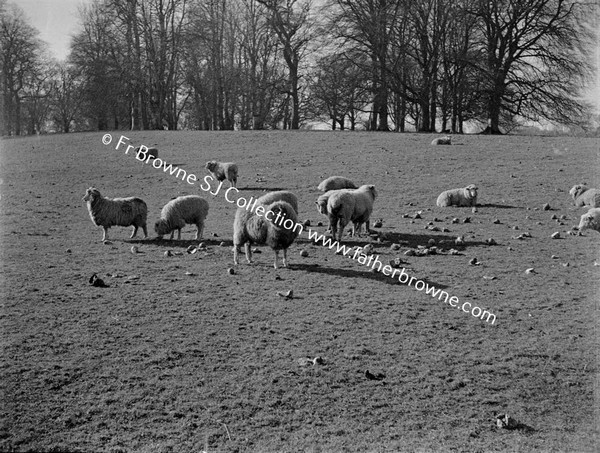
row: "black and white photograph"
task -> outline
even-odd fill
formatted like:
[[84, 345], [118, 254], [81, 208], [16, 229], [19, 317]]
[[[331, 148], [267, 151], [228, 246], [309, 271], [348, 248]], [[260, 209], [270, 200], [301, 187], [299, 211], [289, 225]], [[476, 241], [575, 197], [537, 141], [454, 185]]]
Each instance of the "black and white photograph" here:
[[62, 453], [339, 453], [538, 452], [597, 453], [600, 435], [600, 3], [583, 0], [0, 0], [0, 452]]

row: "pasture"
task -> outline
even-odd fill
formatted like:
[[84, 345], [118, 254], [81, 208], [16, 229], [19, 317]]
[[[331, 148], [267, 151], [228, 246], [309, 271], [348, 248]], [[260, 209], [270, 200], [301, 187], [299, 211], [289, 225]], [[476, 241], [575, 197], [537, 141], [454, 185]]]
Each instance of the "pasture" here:
[[[112, 132], [112, 145], [102, 145], [103, 132], [7, 139], [0, 141], [2, 405], [0, 451], [131, 452], [185, 452], [578, 451], [594, 451], [598, 443], [598, 308], [600, 265], [600, 234], [588, 230], [580, 236], [567, 234], [586, 210], [574, 207], [567, 191], [577, 182], [600, 188], [599, 139], [565, 137], [455, 136], [451, 146], [431, 146], [432, 134], [258, 131], [254, 132]], [[412, 275], [497, 315], [493, 325], [309, 241], [303, 233], [288, 251], [290, 269], [272, 269], [274, 252], [263, 246], [251, 266], [242, 258], [233, 275], [232, 230], [235, 208], [220, 193], [214, 196], [113, 148], [120, 135], [126, 135], [134, 145], [158, 146], [161, 158], [203, 179], [208, 159], [238, 162], [240, 197], [260, 196], [269, 190], [290, 189], [300, 198], [299, 218], [324, 234], [328, 220], [316, 211], [317, 184], [329, 175], [344, 175], [359, 184], [374, 184], [379, 192], [371, 220], [383, 219], [377, 237], [345, 238], [349, 246], [371, 243], [383, 262], [399, 257]], [[109, 231], [110, 244], [101, 243], [102, 229], [93, 225], [82, 197], [91, 185], [108, 197], [139, 196], [148, 204], [149, 240], [129, 239], [131, 228], [113, 227]], [[187, 225], [180, 241], [154, 240], [153, 226], [163, 205], [174, 196], [199, 193], [211, 204], [204, 230], [205, 251], [188, 255], [196, 227]], [[440, 192], [472, 183], [479, 187], [479, 209], [435, 207]], [[443, 253], [426, 256], [405, 256], [406, 249], [428, 244], [432, 238]], [[499, 429], [495, 422], [500, 413], [519, 421], [515, 429]], [[89, 279], [94, 272], [108, 284], [106, 288], [90, 286]], [[301, 359], [319, 357], [324, 363], [306, 365]], [[380, 380], [366, 379], [366, 371], [385, 376]], [[454, 246], [456, 236], [465, 236], [465, 246]], [[293, 289], [293, 299], [277, 295]]]

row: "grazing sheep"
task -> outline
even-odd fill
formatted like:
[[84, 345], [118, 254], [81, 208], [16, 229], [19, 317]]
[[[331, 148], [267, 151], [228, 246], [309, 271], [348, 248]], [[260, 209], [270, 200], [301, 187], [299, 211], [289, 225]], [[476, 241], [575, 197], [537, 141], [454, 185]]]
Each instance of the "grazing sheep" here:
[[[287, 268], [287, 249], [294, 241], [299, 233], [296, 227], [292, 229], [283, 227], [283, 219], [291, 219], [297, 226], [297, 213], [290, 203], [280, 200], [265, 206], [265, 214], [259, 216], [251, 210], [239, 208], [236, 212], [233, 228], [234, 264], [239, 264], [239, 247], [244, 244], [247, 263], [252, 263], [251, 244], [270, 246], [275, 252], [274, 268], [278, 269], [278, 262], [279, 250], [283, 250], [283, 266]], [[267, 216], [268, 211], [273, 212]]]
[[446, 136], [435, 138], [431, 143], [431, 145], [451, 145], [451, 137], [447, 135]]
[[238, 168], [237, 164], [231, 162], [223, 163], [215, 161], [210, 161], [206, 163], [205, 167], [212, 175], [216, 180], [220, 182], [226, 179], [229, 181], [232, 187], [236, 187], [238, 175]]
[[328, 178], [323, 181], [318, 185], [318, 189], [323, 192], [327, 192], [332, 190], [347, 189], [357, 189], [358, 187], [352, 181], [347, 178], [340, 176], [333, 176]]
[[436, 203], [438, 207], [456, 206], [463, 207], [472, 206], [476, 206], [477, 202], [477, 188], [473, 183], [464, 188], [453, 189], [442, 192], [438, 197]]
[[591, 229], [596, 231], [600, 233], [600, 208], [591, 208], [587, 213], [582, 215], [581, 218], [580, 223], [578, 227], [579, 231], [583, 231], [587, 229]]
[[187, 195], [178, 197], [168, 202], [162, 209], [160, 218], [155, 224], [155, 230], [159, 238], [163, 235], [171, 233], [170, 239], [173, 239], [174, 231], [178, 230], [178, 240], [181, 240], [181, 230], [187, 224], [193, 224], [197, 226], [197, 230], [195, 238], [197, 240], [203, 237], [204, 222], [207, 216], [209, 208], [208, 202], [199, 196], [195, 195]]
[[341, 241], [343, 234], [343, 230], [348, 223], [353, 222], [353, 235], [355, 235], [363, 223], [365, 223], [367, 234], [370, 230], [369, 225], [369, 221], [373, 208], [374, 201], [377, 196], [377, 192], [373, 185], [364, 185], [359, 188], [352, 190], [342, 190], [336, 191], [330, 195], [327, 204], [327, 211], [331, 230], [334, 240], [336, 237], [336, 232], [338, 232], [338, 241]]
[[288, 203], [293, 207], [294, 211], [298, 214], [298, 201], [296, 195], [289, 191], [281, 190], [283, 191], [276, 191], [270, 192], [258, 198], [257, 202], [264, 206], [270, 205], [276, 201], [284, 201]]
[[588, 206], [594, 208], [600, 207], [600, 190], [596, 189], [590, 189], [583, 185], [579, 184], [572, 187], [569, 193], [573, 198], [575, 206], [579, 207]]
[[134, 228], [130, 237], [133, 238], [136, 234], [139, 226], [143, 229], [144, 237], [147, 238], [147, 206], [145, 202], [139, 198], [135, 197], [110, 199], [102, 196], [97, 188], [89, 187], [82, 201], [86, 201], [90, 217], [95, 225], [103, 227], [103, 236], [102, 241], [108, 240], [108, 229], [112, 226], [133, 226]]

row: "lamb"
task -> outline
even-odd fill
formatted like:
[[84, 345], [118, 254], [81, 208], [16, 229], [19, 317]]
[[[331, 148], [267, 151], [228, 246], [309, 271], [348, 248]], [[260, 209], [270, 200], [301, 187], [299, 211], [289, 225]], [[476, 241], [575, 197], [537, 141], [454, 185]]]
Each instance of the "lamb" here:
[[[297, 223], [297, 214], [293, 206], [286, 201], [278, 200], [266, 206], [264, 214], [259, 215], [255, 211], [239, 208], [236, 212], [233, 228], [234, 264], [239, 265], [239, 247], [244, 244], [247, 263], [252, 263], [251, 244], [270, 246], [275, 252], [274, 268], [278, 270], [278, 262], [279, 250], [283, 250], [283, 267], [287, 267], [287, 250], [299, 234], [296, 227]], [[287, 218], [294, 222], [294, 229], [283, 227], [284, 218], [287, 224]]]
[[365, 223], [367, 234], [370, 230], [369, 225], [369, 221], [373, 208], [374, 201], [378, 195], [374, 185], [364, 185], [359, 188], [352, 190], [339, 190], [331, 194], [327, 202], [327, 212], [331, 230], [334, 240], [336, 236], [338, 232], [338, 242], [342, 239], [344, 227], [350, 222], [354, 223], [353, 236], [364, 222]]
[[143, 230], [144, 234], [144, 238], [147, 238], [147, 205], [142, 199], [135, 197], [110, 199], [102, 196], [99, 190], [93, 187], [89, 187], [82, 201], [86, 201], [91, 220], [97, 226], [103, 227], [103, 242], [108, 240], [108, 229], [112, 226], [134, 226], [133, 231], [130, 238], [135, 237], [140, 226]]
[[453, 189], [442, 192], [438, 197], [436, 204], [440, 207], [455, 206], [464, 207], [477, 205], [477, 191], [478, 189], [473, 183], [464, 188]]
[[187, 195], [178, 197], [168, 202], [162, 209], [160, 219], [156, 222], [154, 227], [159, 239], [161, 239], [163, 235], [171, 233], [170, 239], [173, 239], [174, 231], [178, 230], [178, 240], [181, 240], [181, 229], [187, 224], [193, 224], [197, 226], [197, 231], [195, 237], [196, 240], [202, 238], [204, 223], [208, 213], [209, 205], [207, 201], [199, 196], [195, 195]]
[[578, 229], [579, 231], [583, 231], [587, 229], [591, 229], [596, 231], [600, 233], [600, 208], [591, 208], [587, 213], [582, 215]]
[[596, 189], [590, 189], [583, 185], [579, 184], [572, 187], [569, 193], [573, 198], [575, 206], [579, 207], [588, 206], [594, 208], [600, 207], [600, 190]]
[[318, 185], [318, 189], [323, 192], [327, 192], [332, 190], [345, 189], [357, 189], [358, 187], [352, 181], [347, 178], [340, 176], [333, 176], [328, 178], [323, 181]]
[[446, 136], [435, 138], [431, 143], [431, 145], [451, 145], [451, 137], [447, 135]]
[[288, 203], [293, 207], [294, 211], [298, 214], [298, 201], [296, 195], [289, 191], [281, 190], [283, 191], [276, 191], [270, 192], [258, 198], [257, 202], [266, 207], [266, 206], [275, 202], [276, 201], [284, 201]]
[[216, 180], [220, 182], [226, 179], [229, 181], [232, 187], [236, 187], [238, 175], [238, 165], [232, 162], [223, 163], [215, 161], [210, 161], [206, 163], [205, 167], [212, 175]]

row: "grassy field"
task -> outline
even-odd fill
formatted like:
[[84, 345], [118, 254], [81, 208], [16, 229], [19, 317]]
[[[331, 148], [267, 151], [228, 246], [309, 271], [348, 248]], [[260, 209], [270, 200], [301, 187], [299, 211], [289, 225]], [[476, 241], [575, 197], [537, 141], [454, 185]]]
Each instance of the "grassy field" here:
[[[586, 210], [574, 207], [567, 191], [577, 182], [600, 188], [600, 140], [568, 137], [454, 136], [453, 146], [430, 146], [432, 135], [383, 133], [257, 132], [124, 132], [132, 145], [157, 145], [163, 159], [203, 179], [206, 160], [236, 161], [240, 166], [239, 195], [247, 198], [282, 188], [294, 191], [300, 200], [299, 217], [324, 234], [327, 220], [315, 210], [318, 182], [337, 173], [362, 184], [374, 184], [379, 192], [372, 218], [383, 220], [377, 235], [344, 239], [348, 246], [371, 244], [383, 263], [401, 257], [409, 274], [496, 315], [494, 324], [475, 317], [308, 240], [305, 233], [289, 248], [289, 269], [272, 269], [274, 252], [263, 246], [253, 266], [242, 261], [230, 275], [232, 227], [236, 207], [221, 194], [213, 195], [149, 165], [114, 147], [122, 133], [114, 131], [112, 144], [102, 144], [103, 132], [8, 139], [0, 141], [2, 405], [0, 451], [133, 452], [224, 452], [541, 451], [592, 452], [599, 443], [598, 389], [600, 234], [590, 230], [579, 236], [566, 234]], [[92, 224], [82, 197], [91, 185], [108, 197], [139, 196], [148, 203], [150, 231], [164, 203], [181, 194], [200, 194], [211, 204], [203, 235], [207, 251], [187, 254], [196, 228], [187, 226], [180, 241], [129, 238], [130, 228], [112, 227], [108, 245], [101, 242], [102, 230]], [[479, 209], [435, 207], [439, 192], [471, 183], [479, 186]], [[433, 239], [442, 254], [409, 257], [403, 253]], [[515, 430], [496, 427], [496, 415], [507, 414], [519, 422]], [[96, 272], [109, 287], [91, 287], [88, 280]], [[322, 364], [303, 364], [301, 358], [322, 356]], [[467, 244], [456, 248], [453, 240], [463, 235]], [[366, 371], [385, 376], [380, 380], [367, 379]], [[294, 290], [291, 300], [277, 294]], [[531, 238], [515, 239], [527, 231]], [[485, 244], [492, 237], [499, 245]]]

